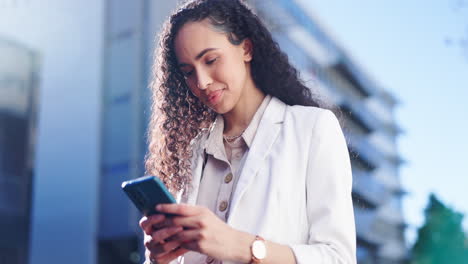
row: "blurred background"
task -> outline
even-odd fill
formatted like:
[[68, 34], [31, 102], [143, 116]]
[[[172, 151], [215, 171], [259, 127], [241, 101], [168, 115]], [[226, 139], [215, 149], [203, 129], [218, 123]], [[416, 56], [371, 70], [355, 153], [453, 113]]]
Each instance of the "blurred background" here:
[[[121, 181], [144, 175], [143, 160], [147, 148], [145, 135], [149, 116], [149, 85], [155, 44], [160, 26], [180, 0], [83, 0], [79, 1], [43, 0], [0, 0], [0, 264], [85, 263], [142, 263], [142, 239], [138, 224], [139, 214], [120, 189]], [[448, 263], [468, 263], [468, 222], [462, 215], [468, 211], [468, 184], [468, 2], [462, 0], [362, 1], [274, 0], [247, 0], [263, 19], [304, 80], [323, 100], [340, 107], [353, 167], [353, 195], [357, 232], [357, 256], [359, 264]]]

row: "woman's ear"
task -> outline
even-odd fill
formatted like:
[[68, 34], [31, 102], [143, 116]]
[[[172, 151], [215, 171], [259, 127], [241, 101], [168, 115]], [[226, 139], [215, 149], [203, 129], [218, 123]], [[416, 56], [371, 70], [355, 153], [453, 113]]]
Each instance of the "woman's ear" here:
[[243, 57], [245, 62], [249, 62], [252, 60], [253, 56], [253, 44], [251, 40], [247, 38], [242, 42], [243, 53]]

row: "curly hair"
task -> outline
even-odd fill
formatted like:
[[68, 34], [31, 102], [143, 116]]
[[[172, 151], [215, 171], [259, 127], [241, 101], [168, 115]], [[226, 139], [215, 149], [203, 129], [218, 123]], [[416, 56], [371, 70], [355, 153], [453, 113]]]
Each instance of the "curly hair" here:
[[194, 143], [199, 135], [205, 130], [209, 129], [215, 118], [216, 114], [191, 93], [185, 81], [183, 73], [179, 68], [174, 48], [174, 40], [179, 30], [188, 22], [196, 22], [208, 19], [213, 29], [225, 33], [231, 45], [239, 45], [244, 39], [250, 39], [253, 44], [253, 57], [251, 61], [251, 75], [256, 86], [266, 94], [276, 97], [288, 105], [299, 105], [320, 107], [321, 103], [313, 97], [311, 91], [299, 77], [298, 71], [291, 65], [286, 54], [280, 50], [279, 46], [273, 39], [271, 34], [256, 14], [242, 0], [193, 0], [181, 5], [169, 18], [164, 24], [161, 32], [153, 71], [154, 77], [150, 86], [152, 93], [151, 117], [148, 132], [149, 150], [145, 158], [146, 174], [157, 175], [173, 193], [188, 188], [192, 180], [191, 169], [191, 159]]

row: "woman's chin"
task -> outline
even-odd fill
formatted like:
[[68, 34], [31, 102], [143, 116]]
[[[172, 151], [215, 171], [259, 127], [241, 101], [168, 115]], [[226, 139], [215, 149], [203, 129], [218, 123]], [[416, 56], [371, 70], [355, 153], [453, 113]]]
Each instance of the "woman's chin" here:
[[209, 108], [218, 114], [222, 114], [221, 115], [226, 113], [229, 111], [224, 109], [225, 108], [220, 107], [217, 105], [215, 106], [209, 106]]
[[229, 112], [231, 109], [224, 104], [223, 102], [219, 102], [218, 104], [210, 106], [210, 104], [208, 107], [215, 112], [222, 115]]
[[222, 99], [218, 101], [214, 104], [209, 104], [208, 102], [207, 106], [215, 112], [219, 114], [224, 114], [228, 112], [233, 108], [231, 107], [230, 107], [228, 102], [226, 102], [225, 98], [220, 98]]

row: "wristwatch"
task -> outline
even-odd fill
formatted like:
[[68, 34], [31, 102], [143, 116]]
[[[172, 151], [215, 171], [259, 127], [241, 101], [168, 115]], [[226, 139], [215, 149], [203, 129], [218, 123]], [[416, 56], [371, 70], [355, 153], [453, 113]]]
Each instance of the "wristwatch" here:
[[265, 240], [261, 237], [258, 234], [255, 239], [251, 245], [251, 254], [252, 256], [251, 263], [257, 264], [262, 262], [265, 258], [267, 253], [266, 251], [266, 247]]

